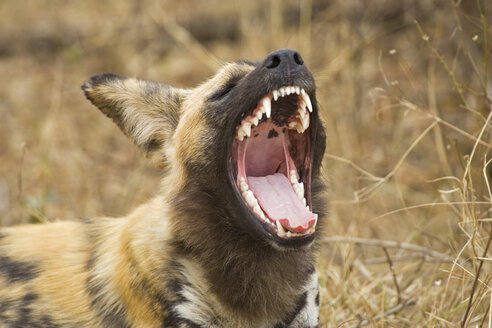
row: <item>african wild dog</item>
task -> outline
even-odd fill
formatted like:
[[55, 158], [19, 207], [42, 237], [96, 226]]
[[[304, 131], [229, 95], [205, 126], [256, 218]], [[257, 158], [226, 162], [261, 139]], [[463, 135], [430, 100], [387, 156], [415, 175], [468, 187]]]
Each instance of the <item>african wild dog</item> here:
[[92, 76], [82, 87], [87, 98], [122, 129], [152, 162], [164, 170], [162, 189], [159, 195], [124, 218], [102, 218], [6, 228], [0, 232], [0, 327], [316, 327], [318, 322], [319, 297], [313, 245], [323, 212], [320, 166], [325, 146], [325, 138], [318, 112], [313, 78], [297, 51], [282, 49], [272, 53], [259, 63], [240, 61], [226, 65], [213, 78], [192, 90], [177, 89], [165, 84], [108, 74]]

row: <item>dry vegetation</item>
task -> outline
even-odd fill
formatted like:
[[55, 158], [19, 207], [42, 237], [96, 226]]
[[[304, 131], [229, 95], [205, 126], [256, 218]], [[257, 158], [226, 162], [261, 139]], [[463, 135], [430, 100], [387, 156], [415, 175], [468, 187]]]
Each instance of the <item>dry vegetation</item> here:
[[251, 1], [145, 0], [124, 1], [4, 0], [0, 2], [0, 199], [1, 225], [49, 221], [79, 216], [122, 215], [157, 191], [159, 172], [148, 164], [120, 131], [85, 100], [78, 86], [90, 75], [108, 71], [173, 83], [180, 86], [192, 86], [211, 75], [219, 64], [239, 58], [259, 59], [278, 47], [298, 48], [315, 75], [328, 137], [324, 174], [330, 182], [331, 213], [324, 235], [319, 264], [322, 293], [321, 327], [491, 327], [492, 252], [489, 248], [492, 225], [489, 151], [492, 146], [490, 60], [492, 56], [492, 6], [488, 0], [423, 0]]

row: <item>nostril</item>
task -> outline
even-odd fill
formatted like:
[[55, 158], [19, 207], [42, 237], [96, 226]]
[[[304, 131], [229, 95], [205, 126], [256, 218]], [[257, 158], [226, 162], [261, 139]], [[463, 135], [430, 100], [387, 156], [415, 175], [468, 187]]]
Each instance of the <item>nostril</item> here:
[[297, 53], [294, 53], [293, 58], [296, 64], [301, 65], [303, 65], [304, 62], [302, 58], [299, 53], [295, 52]]
[[273, 55], [275, 56], [272, 56], [266, 66], [268, 69], [275, 68], [279, 65], [281, 60], [280, 59], [277, 55]]

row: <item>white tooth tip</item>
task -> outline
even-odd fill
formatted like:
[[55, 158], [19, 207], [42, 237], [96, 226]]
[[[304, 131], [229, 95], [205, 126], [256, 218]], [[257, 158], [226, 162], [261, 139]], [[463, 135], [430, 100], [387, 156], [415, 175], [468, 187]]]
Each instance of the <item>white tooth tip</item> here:
[[270, 118], [271, 114], [271, 101], [269, 97], [265, 97], [264, 99], [263, 97], [262, 104], [266, 114], [267, 118]]
[[311, 103], [309, 95], [305, 92], [303, 92], [302, 95], [302, 97], [307, 106], [308, 110], [311, 112], [313, 111], [312, 107], [312, 103]]
[[273, 92], [273, 99], [276, 101], [277, 100], [279, 96], [279, 92], [276, 90], [274, 91]]
[[277, 233], [280, 237], [284, 237], [286, 234], [286, 233], [283, 227], [277, 219], [276, 223], [277, 229]]

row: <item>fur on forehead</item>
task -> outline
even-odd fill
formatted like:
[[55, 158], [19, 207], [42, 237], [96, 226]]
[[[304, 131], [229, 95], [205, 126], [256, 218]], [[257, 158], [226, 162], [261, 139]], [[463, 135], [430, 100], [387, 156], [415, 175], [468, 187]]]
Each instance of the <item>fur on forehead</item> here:
[[191, 108], [196, 108], [197, 104], [201, 104], [197, 107], [200, 107], [206, 99], [225, 84], [232, 78], [244, 77], [256, 68], [253, 64], [242, 61], [237, 61], [239, 62], [228, 63], [223, 66], [215, 75], [192, 90], [191, 94], [185, 102], [183, 107], [185, 111]]

